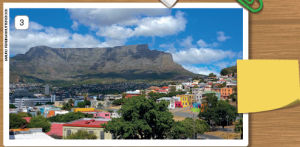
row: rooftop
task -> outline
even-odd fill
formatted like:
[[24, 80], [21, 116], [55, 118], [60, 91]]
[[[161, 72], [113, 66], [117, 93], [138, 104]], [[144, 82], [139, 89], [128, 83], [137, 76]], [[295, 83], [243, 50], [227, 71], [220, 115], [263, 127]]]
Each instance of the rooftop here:
[[112, 119], [102, 119], [88, 118], [84, 118], [82, 119], [77, 120], [67, 123], [68, 124], [63, 124], [63, 126], [67, 126], [80, 127], [99, 127], [100, 129], [101, 125], [99, 124], [108, 123], [106, 122]]
[[28, 140], [32, 139], [37, 140], [45, 140], [45, 139], [49, 140], [53, 140], [55, 139], [42, 132], [36, 132], [38, 133], [26, 134], [21, 134], [13, 135], [9, 135], [9, 139], [12, 140]]
[[49, 135], [54, 135], [63, 136], [63, 123], [52, 123], [51, 126], [51, 130], [45, 134]]

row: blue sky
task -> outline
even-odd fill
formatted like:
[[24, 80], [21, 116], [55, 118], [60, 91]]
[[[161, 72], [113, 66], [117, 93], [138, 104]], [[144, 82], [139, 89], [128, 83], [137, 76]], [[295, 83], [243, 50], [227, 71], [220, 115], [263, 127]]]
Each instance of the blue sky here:
[[[236, 59], [242, 59], [243, 43], [243, 8], [237, 9], [169, 9], [164, 9], [10, 9], [10, 56], [26, 53], [30, 47], [41, 45], [45, 45], [55, 48], [68, 47], [72, 48], [101, 47], [110, 47], [123, 45], [144, 44], [148, 44], [150, 49], [162, 50], [171, 53], [174, 61], [180, 64], [186, 69], [192, 72], [202, 74], [208, 74], [212, 72], [218, 75], [222, 68], [228, 67], [236, 64]], [[29, 30], [14, 30], [14, 17], [18, 15], [27, 15], [30, 21]]]

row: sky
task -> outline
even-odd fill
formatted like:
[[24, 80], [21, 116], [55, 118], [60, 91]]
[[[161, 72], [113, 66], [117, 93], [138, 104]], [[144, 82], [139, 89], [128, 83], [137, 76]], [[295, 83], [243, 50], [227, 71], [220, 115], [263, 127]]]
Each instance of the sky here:
[[[81, 48], [104, 47], [110, 47], [126, 45], [147, 44], [150, 49], [163, 51], [171, 53], [174, 61], [180, 64], [186, 69], [194, 73], [201, 74], [206, 74], [213, 73], [219, 75], [221, 69], [235, 65], [237, 59], [242, 59], [243, 51], [243, 12], [242, 8], [238, 9], [180, 9], [176, 8], [168, 9], [113, 9], [100, 9], [10, 9], [10, 57], [20, 54], [26, 53], [31, 47], [43, 45], [55, 48]], [[14, 18], [18, 15], [27, 15], [30, 21], [28, 30], [15, 30], [14, 25]]]

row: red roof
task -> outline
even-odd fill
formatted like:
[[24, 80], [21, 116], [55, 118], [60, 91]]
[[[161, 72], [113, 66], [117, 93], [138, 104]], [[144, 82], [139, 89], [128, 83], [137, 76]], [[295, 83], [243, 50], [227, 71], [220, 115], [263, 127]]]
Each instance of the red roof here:
[[63, 124], [55, 124], [55, 123], [51, 125], [51, 129], [50, 132], [45, 133], [48, 135], [54, 135], [63, 136]]
[[93, 119], [89, 120], [82, 120], [76, 121], [70, 124], [63, 124], [63, 126], [67, 126], [82, 127], [101, 127], [100, 124], [107, 123], [107, 121], [97, 121]]
[[21, 117], [24, 119], [29, 123], [31, 118], [32, 117]]
[[191, 84], [194, 85], [198, 85], [196, 84]]
[[169, 89], [169, 87], [165, 86], [161, 88], [165, 89]]
[[224, 79], [220, 79], [222, 80], [218, 80], [221, 81], [226, 81]]
[[157, 92], [168, 92], [166, 90], [162, 89]]

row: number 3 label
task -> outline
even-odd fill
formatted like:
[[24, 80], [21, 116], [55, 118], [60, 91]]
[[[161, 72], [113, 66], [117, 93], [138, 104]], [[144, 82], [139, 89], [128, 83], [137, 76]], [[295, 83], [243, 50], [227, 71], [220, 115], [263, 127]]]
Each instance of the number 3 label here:
[[20, 30], [25, 30], [29, 28], [29, 17], [25, 15], [19, 15], [15, 17], [15, 29]]

